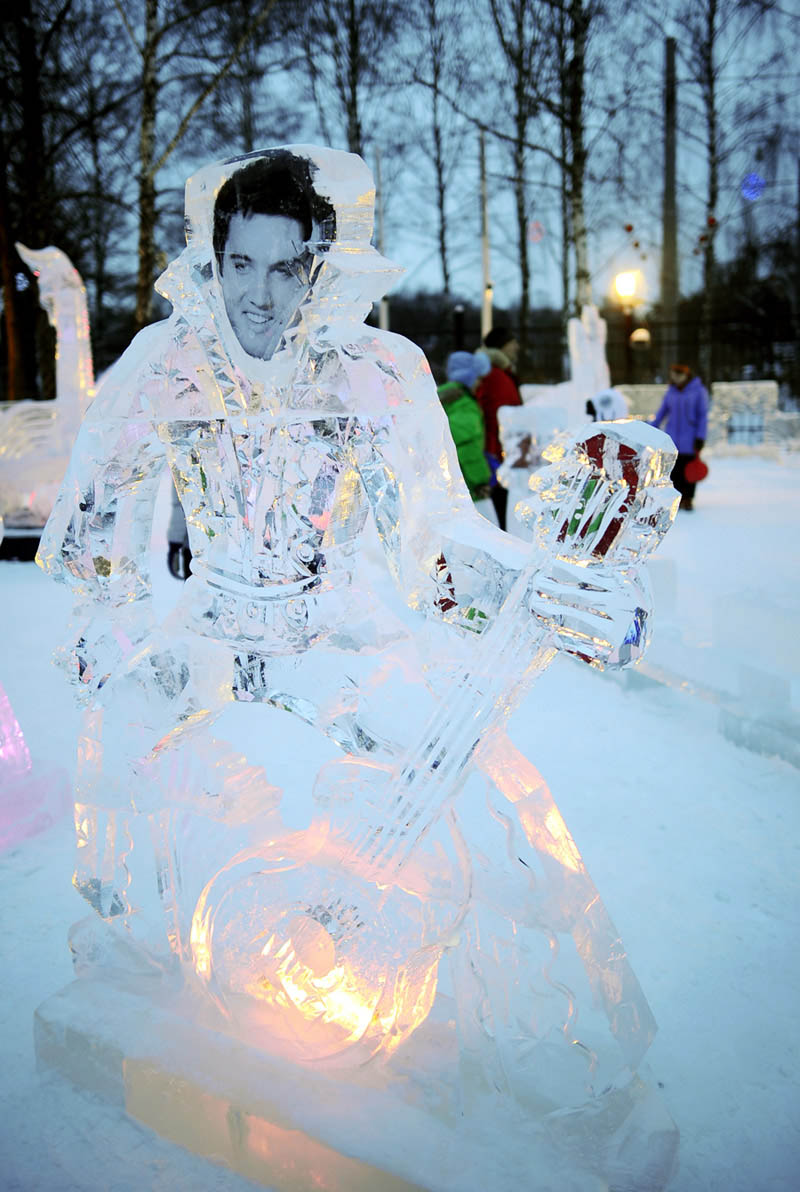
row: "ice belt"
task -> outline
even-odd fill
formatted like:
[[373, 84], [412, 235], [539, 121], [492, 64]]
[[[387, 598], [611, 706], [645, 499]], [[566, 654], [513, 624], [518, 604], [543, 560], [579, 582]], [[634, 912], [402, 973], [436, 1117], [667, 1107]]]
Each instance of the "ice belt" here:
[[351, 584], [351, 572], [344, 570], [329, 572], [291, 582], [271, 583], [261, 586], [245, 583], [201, 566], [196, 569], [187, 584], [185, 599], [192, 628], [200, 634], [227, 642], [250, 653], [280, 654], [300, 652], [327, 637], [339, 627], [346, 605], [346, 595]]

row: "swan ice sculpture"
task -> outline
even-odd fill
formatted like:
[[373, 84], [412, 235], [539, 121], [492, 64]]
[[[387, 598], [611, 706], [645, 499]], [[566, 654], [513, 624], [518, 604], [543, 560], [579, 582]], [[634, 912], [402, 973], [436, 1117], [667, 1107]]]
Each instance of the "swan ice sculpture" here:
[[85, 287], [79, 274], [64, 252], [52, 246], [35, 251], [17, 242], [16, 248], [23, 261], [37, 276], [41, 302], [56, 333], [56, 399], [52, 401], [25, 400], [14, 403], [0, 418], [0, 516], [4, 524], [5, 540], [38, 538], [54, 504], [82, 417], [94, 393], [94, 382]]

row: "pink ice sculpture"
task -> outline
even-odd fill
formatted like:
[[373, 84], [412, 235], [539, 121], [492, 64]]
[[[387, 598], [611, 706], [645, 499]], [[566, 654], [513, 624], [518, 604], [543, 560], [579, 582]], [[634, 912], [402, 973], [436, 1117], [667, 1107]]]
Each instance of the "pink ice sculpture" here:
[[0, 684], [0, 852], [17, 845], [23, 840], [40, 832], [64, 816], [71, 805], [70, 783], [63, 767], [46, 766], [34, 766], [21, 729], [5, 691]]

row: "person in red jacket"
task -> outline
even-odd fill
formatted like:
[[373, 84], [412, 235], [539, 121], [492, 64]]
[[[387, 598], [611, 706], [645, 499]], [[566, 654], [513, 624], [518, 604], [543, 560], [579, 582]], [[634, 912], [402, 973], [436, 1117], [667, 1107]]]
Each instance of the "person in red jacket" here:
[[484, 339], [483, 346], [492, 363], [491, 370], [481, 383], [476, 395], [484, 413], [485, 429], [485, 450], [492, 473], [491, 497], [500, 527], [505, 530], [506, 523], [507, 491], [496, 479], [496, 471], [503, 457], [499, 436], [497, 412], [500, 406], [523, 404], [514, 370], [518, 356], [519, 346], [512, 332], [507, 327], [499, 326], [492, 329]]

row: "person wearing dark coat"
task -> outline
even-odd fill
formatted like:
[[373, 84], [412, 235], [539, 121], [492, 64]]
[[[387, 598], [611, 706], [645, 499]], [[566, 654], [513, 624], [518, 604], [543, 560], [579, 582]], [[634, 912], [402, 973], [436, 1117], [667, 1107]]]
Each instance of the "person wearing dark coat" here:
[[707, 392], [699, 377], [694, 375], [686, 364], [673, 364], [670, 368], [670, 385], [652, 422], [657, 428], [666, 420], [666, 431], [673, 440], [678, 453], [676, 462], [671, 475], [672, 483], [681, 496], [680, 509], [692, 510], [696, 485], [686, 479], [685, 471], [689, 462], [697, 456], [704, 446], [707, 432], [708, 398]]
[[477, 398], [483, 410], [486, 430], [485, 449], [492, 472], [492, 483], [491, 496], [500, 528], [505, 529], [508, 492], [496, 479], [496, 471], [503, 458], [499, 435], [498, 410], [501, 406], [522, 405], [522, 400], [514, 371], [519, 349], [517, 341], [512, 332], [506, 327], [495, 327], [484, 338], [483, 347], [492, 364], [492, 368], [477, 390]]

